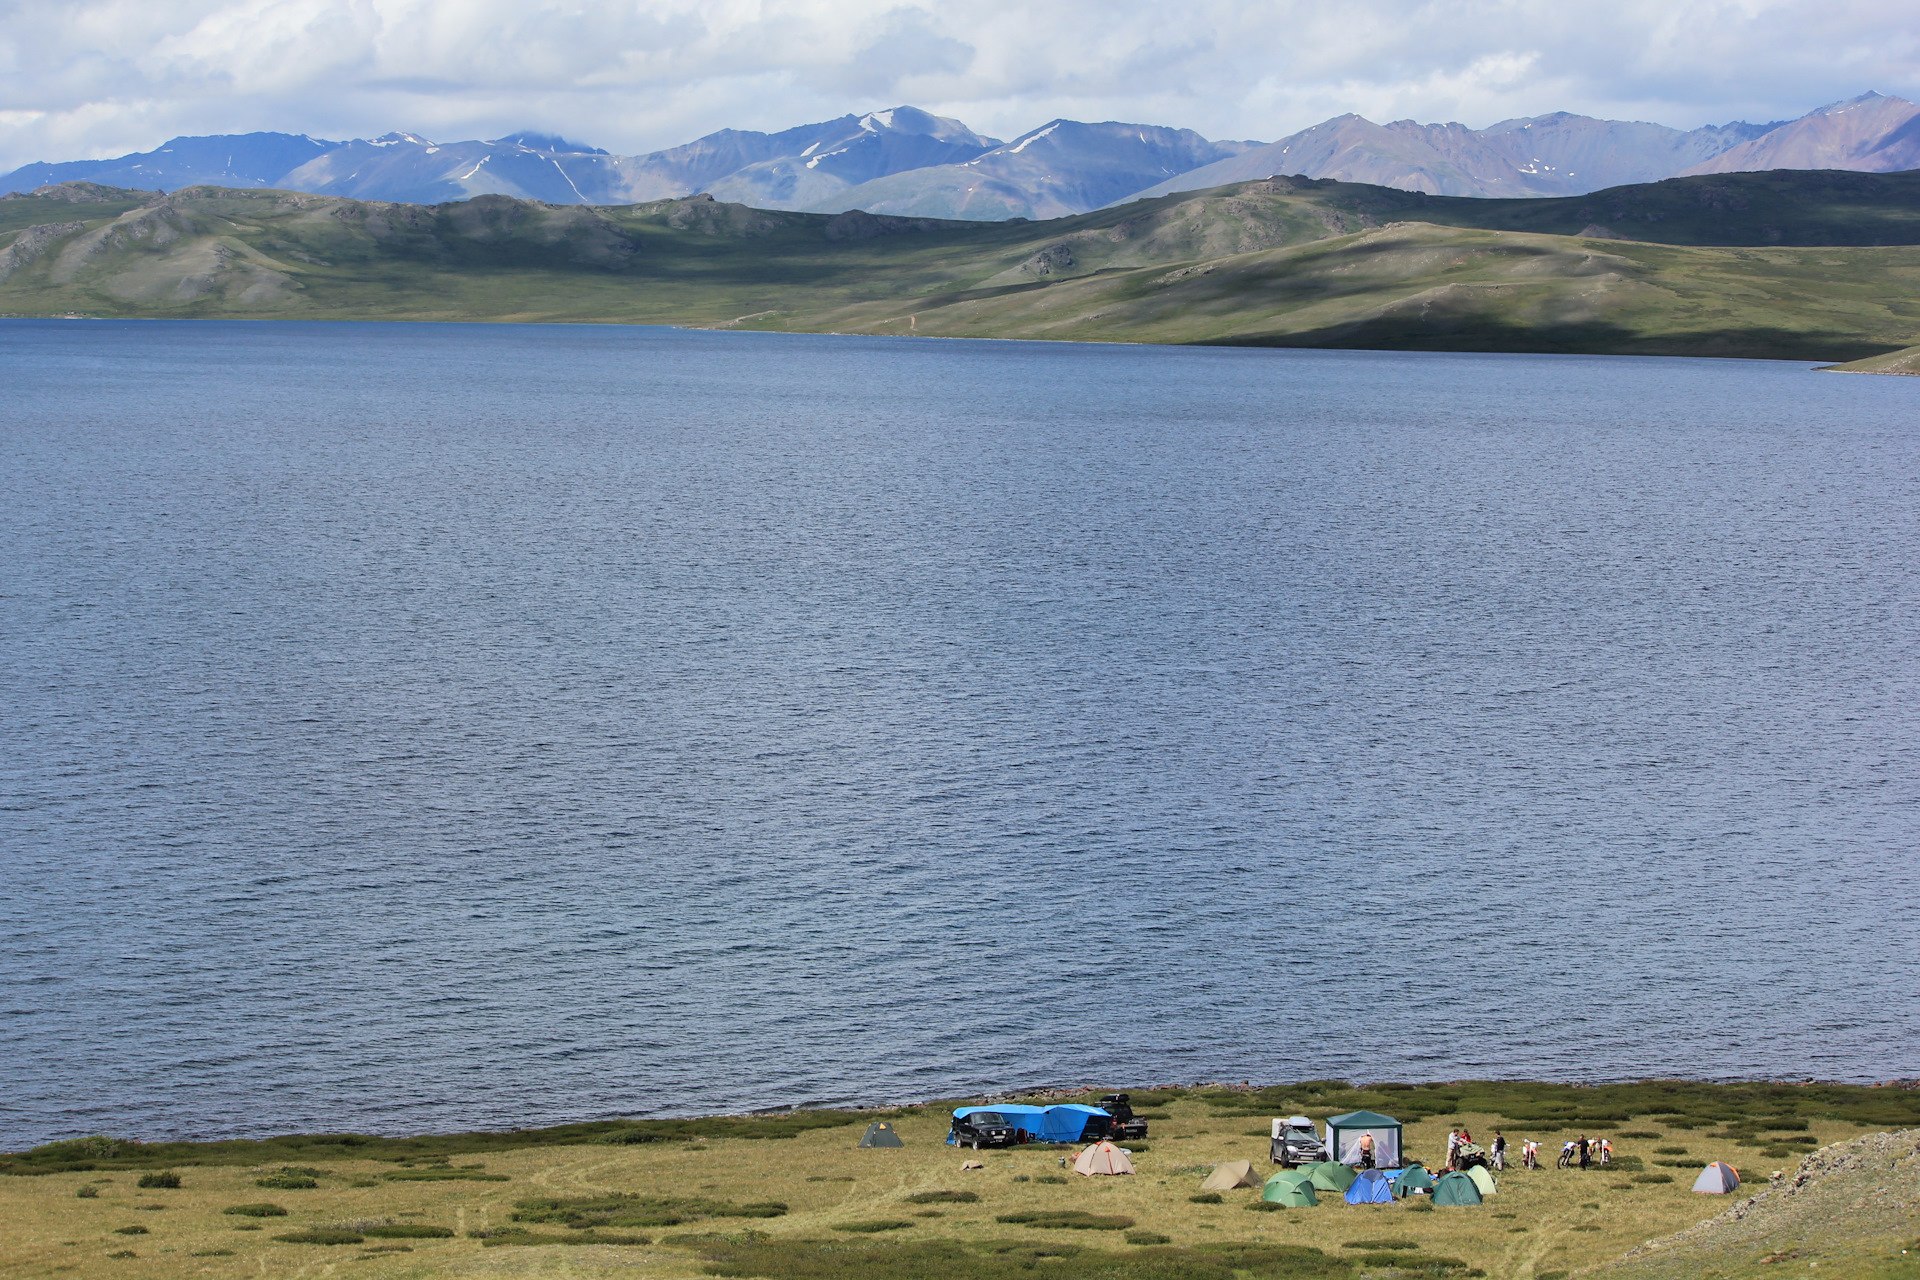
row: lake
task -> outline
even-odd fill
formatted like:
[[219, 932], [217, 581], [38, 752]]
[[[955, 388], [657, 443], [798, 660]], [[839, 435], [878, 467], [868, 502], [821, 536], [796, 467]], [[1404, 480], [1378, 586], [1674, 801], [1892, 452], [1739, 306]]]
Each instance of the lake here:
[[207, 1137], [323, 1129], [410, 1132], [791, 1105], [909, 1100], [1036, 1084], [1308, 1079], [1920, 1076], [1920, 385], [1760, 362], [1191, 349], [707, 333], [608, 327], [6, 321], [0, 347], [0, 1149], [85, 1133]]

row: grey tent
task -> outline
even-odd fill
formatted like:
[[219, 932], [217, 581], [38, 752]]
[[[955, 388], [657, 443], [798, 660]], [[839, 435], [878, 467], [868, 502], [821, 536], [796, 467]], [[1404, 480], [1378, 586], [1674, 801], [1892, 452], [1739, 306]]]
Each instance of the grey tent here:
[[1262, 1180], [1254, 1173], [1251, 1162], [1242, 1160], [1223, 1162], [1215, 1166], [1202, 1184], [1202, 1191], [1226, 1191], [1262, 1185]]
[[875, 1121], [870, 1123], [858, 1144], [859, 1148], [899, 1148], [905, 1146], [897, 1133], [888, 1122]]
[[1705, 1167], [1692, 1186], [1693, 1192], [1707, 1194], [1727, 1194], [1737, 1189], [1740, 1184], [1739, 1174], [1732, 1167], [1723, 1162], [1715, 1161]]

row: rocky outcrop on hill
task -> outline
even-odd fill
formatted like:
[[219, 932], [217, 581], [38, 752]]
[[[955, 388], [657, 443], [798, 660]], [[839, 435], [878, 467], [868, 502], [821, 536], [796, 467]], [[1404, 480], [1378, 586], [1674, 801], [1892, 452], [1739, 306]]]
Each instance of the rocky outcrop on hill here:
[[1817, 1263], [1820, 1254], [1837, 1247], [1856, 1249], [1885, 1234], [1891, 1241], [1910, 1229], [1920, 1208], [1920, 1129], [1877, 1134], [1823, 1148], [1804, 1158], [1792, 1172], [1778, 1171], [1754, 1194], [1742, 1194], [1720, 1215], [1669, 1237], [1649, 1242], [1620, 1260], [1619, 1273], [1666, 1275], [1676, 1267], [1689, 1271], [1700, 1260], [1736, 1253], [1753, 1256], [1763, 1265], [1802, 1257]]

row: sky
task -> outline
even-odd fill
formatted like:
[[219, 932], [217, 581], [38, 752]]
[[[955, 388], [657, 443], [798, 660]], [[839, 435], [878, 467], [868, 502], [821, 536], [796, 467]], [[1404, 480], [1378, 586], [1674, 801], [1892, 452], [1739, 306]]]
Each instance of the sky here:
[[1678, 125], [1786, 118], [1871, 89], [1920, 100], [1920, 3], [1915, 0], [1617, 0], [1601, 7], [1556, 0], [928, 0], [0, 0], [0, 172], [29, 161], [95, 158], [148, 149], [172, 135], [274, 130], [340, 139], [404, 129], [445, 141], [540, 129], [628, 155], [677, 144], [722, 127], [767, 130], [905, 103], [959, 118], [981, 132], [1009, 138], [1055, 117], [1189, 126], [1211, 137], [1272, 139], [1346, 111], [1378, 119], [1456, 120], [1474, 126], [1557, 110]]

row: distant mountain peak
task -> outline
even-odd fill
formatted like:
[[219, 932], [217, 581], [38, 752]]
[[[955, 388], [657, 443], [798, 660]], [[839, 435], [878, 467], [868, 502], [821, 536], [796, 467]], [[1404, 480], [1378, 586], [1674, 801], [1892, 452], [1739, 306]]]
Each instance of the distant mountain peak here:
[[430, 140], [412, 133], [396, 131], [368, 140], [369, 145], [380, 147], [400, 145], [434, 146]]
[[603, 149], [576, 142], [556, 134], [523, 130], [490, 140], [491, 144], [518, 146], [532, 151], [556, 154], [596, 155], [610, 154]]

